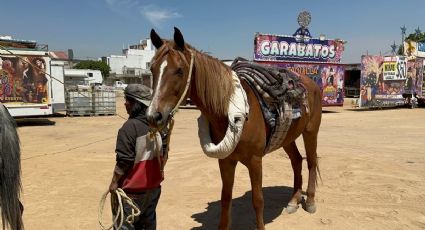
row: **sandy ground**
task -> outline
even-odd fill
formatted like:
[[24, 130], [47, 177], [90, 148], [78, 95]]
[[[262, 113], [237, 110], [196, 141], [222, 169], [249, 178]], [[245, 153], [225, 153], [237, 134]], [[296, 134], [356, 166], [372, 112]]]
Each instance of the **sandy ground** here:
[[[317, 213], [309, 214], [301, 208], [294, 214], [286, 214], [285, 208], [292, 190], [293, 176], [289, 159], [281, 149], [265, 156], [263, 162], [263, 189], [265, 201], [265, 220], [267, 229], [425, 229], [425, 123], [425, 109], [404, 109], [365, 111], [352, 111], [348, 102], [344, 108], [326, 108], [323, 117], [318, 146], [322, 179], [317, 190]], [[66, 229], [99, 229], [98, 218], [99, 199], [108, 187], [115, 159], [114, 150], [116, 134], [125, 119], [118, 116], [100, 116], [96, 117], [56, 117], [45, 119], [28, 119], [19, 121], [19, 132], [22, 144], [23, 202], [25, 206], [24, 221], [27, 230]], [[207, 157], [202, 153], [197, 135], [196, 118], [200, 115], [198, 110], [181, 110], [176, 116], [176, 123], [171, 142], [170, 158], [166, 167], [166, 176], [158, 209], [158, 229], [216, 229], [219, 220], [221, 183], [217, 161]], [[250, 182], [246, 168], [240, 163], [237, 168], [233, 197], [233, 229], [255, 229], [254, 214], [251, 204]], [[122, 104], [122, 99], [118, 99], [118, 114], [126, 117]], [[306, 162], [303, 171], [305, 190], [307, 179]], [[300, 151], [304, 152], [302, 140], [298, 140]], [[109, 223], [109, 208], [104, 220]]]

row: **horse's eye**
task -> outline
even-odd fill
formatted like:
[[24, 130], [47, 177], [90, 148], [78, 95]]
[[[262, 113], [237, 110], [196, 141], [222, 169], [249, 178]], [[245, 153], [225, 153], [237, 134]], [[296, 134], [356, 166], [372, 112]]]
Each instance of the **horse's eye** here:
[[176, 72], [177, 75], [182, 76], [183, 76], [183, 72], [182, 68], [178, 68]]

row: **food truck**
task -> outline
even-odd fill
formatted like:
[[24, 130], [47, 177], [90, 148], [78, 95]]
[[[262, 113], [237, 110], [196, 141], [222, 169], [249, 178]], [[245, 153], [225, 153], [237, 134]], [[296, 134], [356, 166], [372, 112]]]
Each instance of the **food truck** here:
[[64, 62], [60, 61], [52, 60], [51, 56], [46, 47], [37, 46], [36, 41], [14, 40], [9, 37], [7, 38], [0, 38], [0, 101], [8, 110], [13, 117], [41, 116], [50, 115], [57, 112], [65, 111], [65, 94], [63, 82], [64, 78]]

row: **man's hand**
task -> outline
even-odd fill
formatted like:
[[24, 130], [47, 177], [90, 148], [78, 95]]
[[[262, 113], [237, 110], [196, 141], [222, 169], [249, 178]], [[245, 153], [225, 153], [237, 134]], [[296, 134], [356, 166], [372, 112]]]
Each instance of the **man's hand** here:
[[117, 190], [118, 186], [118, 182], [113, 178], [111, 182], [109, 187], [109, 191], [111, 194], [115, 192]]

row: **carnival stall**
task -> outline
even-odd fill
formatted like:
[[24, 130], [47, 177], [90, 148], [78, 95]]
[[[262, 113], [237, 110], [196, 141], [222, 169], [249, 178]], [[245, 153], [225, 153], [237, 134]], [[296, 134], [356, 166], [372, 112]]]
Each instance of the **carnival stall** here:
[[424, 75], [425, 59], [418, 56], [383, 56], [363, 55], [361, 63], [361, 81], [359, 107], [372, 108], [389, 107], [409, 105], [414, 107], [417, 100], [421, 100], [423, 98], [424, 88]]
[[299, 14], [298, 19], [300, 27], [292, 36], [256, 33], [254, 43], [254, 61], [263, 64], [287, 68], [301, 75], [306, 75], [315, 81], [320, 88], [322, 93], [322, 102], [323, 106], [342, 106], [344, 101], [344, 66], [340, 63], [342, 54], [344, 50], [344, 41], [339, 39], [332, 39], [334, 40], [325, 39], [323, 35], [318, 38], [312, 38], [310, 33], [307, 27], [311, 19], [310, 13], [304, 11]]

